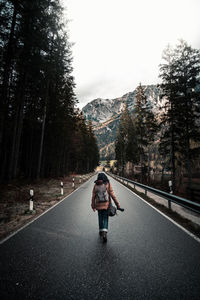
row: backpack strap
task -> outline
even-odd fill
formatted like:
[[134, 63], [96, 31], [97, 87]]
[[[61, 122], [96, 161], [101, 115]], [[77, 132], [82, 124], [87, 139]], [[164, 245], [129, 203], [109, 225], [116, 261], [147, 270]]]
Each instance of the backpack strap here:
[[110, 190], [110, 183], [108, 181], [108, 190], [109, 202], [111, 205], [111, 201]]

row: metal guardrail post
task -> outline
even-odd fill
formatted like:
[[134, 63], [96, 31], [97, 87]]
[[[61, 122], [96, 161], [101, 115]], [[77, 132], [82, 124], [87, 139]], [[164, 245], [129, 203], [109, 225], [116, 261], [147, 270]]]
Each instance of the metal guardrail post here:
[[171, 200], [168, 200], [168, 207], [171, 211]]

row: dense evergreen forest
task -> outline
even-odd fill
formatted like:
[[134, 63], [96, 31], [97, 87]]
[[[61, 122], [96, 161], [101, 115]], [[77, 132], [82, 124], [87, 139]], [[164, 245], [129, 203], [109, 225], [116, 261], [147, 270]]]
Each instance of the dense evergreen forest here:
[[33, 178], [62, 176], [70, 172], [90, 172], [97, 166], [99, 158], [97, 146], [91, 123], [87, 124], [82, 115], [76, 108], [77, 101], [74, 92], [75, 83], [72, 74], [72, 53], [63, 13], [63, 9], [59, 0], [35, 0], [31, 1], [23, 0], [0, 0], [0, 163], [1, 167], [0, 172], [1, 181], [9, 180], [20, 177]]
[[138, 86], [137, 91], [135, 109], [131, 116], [126, 107], [121, 118], [115, 145], [115, 149], [119, 172], [124, 176], [125, 166], [129, 161], [134, 165], [138, 166], [140, 181], [144, 183], [148, 182], [149, 175], [150, 171], [155, 171], [156, 165], [159, 165], [159, 170], [163, 172], [170, 171], [174, 191], [176, 190], [177, 182], [181, 184], [183, 177], [187, 177], [187, 186], [191, 189], [192, 177], [195, 172], [200, 179], [200, 166], [199, 162], [200, 158], [200, 51], [191, 47], [185, 41], [180, 40], [178, 45], [173, 48], [169, 46], [163, 51], [163, 62], [160, 66], [160, 77], [163, 82], [159, 85], [162, 91], [160, 107], [153, 111], [151, 104], [147, 102], [143, 88], [141, 84]]

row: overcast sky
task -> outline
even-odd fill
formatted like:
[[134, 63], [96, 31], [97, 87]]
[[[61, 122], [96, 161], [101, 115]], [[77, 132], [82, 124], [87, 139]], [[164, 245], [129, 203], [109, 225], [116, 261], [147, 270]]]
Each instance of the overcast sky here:
[[162, 53], [168, 44], [175, 45], [178, 43], [178, 39], [182, 38], [195, 48], [200, 48], [200, 0], [63, 0], [66, 9], [67, 17], [70, 21], [68, 24], [68, 29], [70, 41], [75, 43], [72, 49], [73, 55], [73, 63], [76, 88], [75, 92], [80, 103], [78, 107], [82, 107], [87, 103], [96, 98], [108, 98], [112, 99], [123, 95], [128, 92], [133, 91], [140, 82], [143, 84], [154, 84], [158, 83], [159, 65], [162, 61]]

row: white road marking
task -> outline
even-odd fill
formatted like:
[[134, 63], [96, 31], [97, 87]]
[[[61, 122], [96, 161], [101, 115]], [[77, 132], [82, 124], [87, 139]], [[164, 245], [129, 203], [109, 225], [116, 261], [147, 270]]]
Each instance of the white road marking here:
[[185, 228], [172, 219], [168, 216], [166, 215], [158, 209], [149, 203], [144, 199], [140, 196], [138, 195], [127, 187], [120, 182], [118, 181], [114, 178], [110, 176], [113, 179], [123, 186], [125, 188], [136, 196], [144, 202], [150, 206], [159, 213], [174, 224], [181, 229], [190, 236], [198, 242], [200, 243], [200, 238], [199, 238], [193, 234]]

